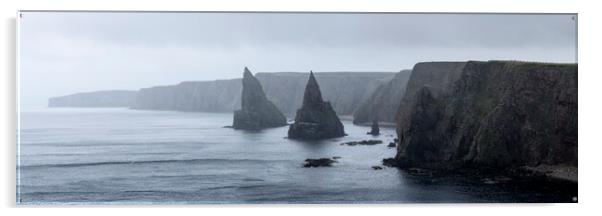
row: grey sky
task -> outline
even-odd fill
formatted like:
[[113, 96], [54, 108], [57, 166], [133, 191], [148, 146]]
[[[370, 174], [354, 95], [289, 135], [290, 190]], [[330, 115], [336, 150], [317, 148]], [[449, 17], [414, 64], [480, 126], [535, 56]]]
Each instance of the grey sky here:
[[556, 62], [576, 62], [576, 22], [571, 15], [445, 14], [368, 14], [262, 13], [140, 13], [24, 12], [20, 20], [20, 54], [21, 104], [25, 106], [45, 106], [49, 97], [88, 91], [116, 89], [136, 89], [157, 85], [175, 84], [187, 80], [209, 80], [241, 77], [244, 65], [254, 71], [397, 71], [410, 68], [419, 61], [477, 60], [505, 59]]

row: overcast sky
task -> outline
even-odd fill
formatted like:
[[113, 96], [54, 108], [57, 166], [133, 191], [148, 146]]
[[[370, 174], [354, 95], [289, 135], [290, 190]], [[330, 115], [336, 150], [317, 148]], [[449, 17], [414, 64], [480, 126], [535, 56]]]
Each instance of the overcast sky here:
[[253, 72], [297, 71], [396, 71], [412, 68], [415, 63], [423, 61], [451, 61], [505, 59], [552, 62], [576, 62], [576, 22], [571, 15], [407, 14], [378, 14], [254, 13], [137, 13], [23, 12], [19, 21], [21, 104], [25, 106], [45, 106], [49, 97], [89, 91], [117, 89], [136, 89], [158, 85], [176, 84], [182, 81], [223, 79], [241, 77], [245, 65]]

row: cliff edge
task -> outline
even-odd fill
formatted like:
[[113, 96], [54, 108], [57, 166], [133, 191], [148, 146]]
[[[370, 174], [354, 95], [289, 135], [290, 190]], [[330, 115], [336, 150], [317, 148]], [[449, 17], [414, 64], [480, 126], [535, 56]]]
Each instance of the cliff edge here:
[[[577, 64], [556, 64], [504, 61], [493, 61], [483, 62], [471, 61], [452, 63], [420, 63], [415, 66], [398, 112], [397, 132], [399, 139], [394, 165], [401, 167], [418, 167], [451, 169], [463, 167], [494, 168], [533, 167], [545, 165], [577, 166]], [[432, 76], [439, 77], [431, 80]]]
[[353, 114], [353, 124], [369, 124], [375, 119], [381, 122], [394, 123], [396, 114], [405, 92], [407, 83], [411, 74], [411, 70], [404, 70], [399, 72], [389, 81], [378, 86], [371, 95], [364, 100], [360, 104]]
[[80, 93], [57, 97], [50, 98], [48, 101], [48, 106], [51, 107], [128, 107], [134, 102], [137, 92], [138, 91], [122, 90], [109, 90], [107, 91], [100, 91]]

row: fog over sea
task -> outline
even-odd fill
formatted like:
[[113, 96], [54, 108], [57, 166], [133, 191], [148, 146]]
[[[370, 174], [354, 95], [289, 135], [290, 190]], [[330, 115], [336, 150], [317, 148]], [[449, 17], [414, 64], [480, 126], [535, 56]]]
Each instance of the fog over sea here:
[[[234, 203], [394, 203], [417, 202], [570, 202], [570, 198], [544, 186], [492, 184], [470, 177], [432, 177], [407, 173], [398, 169], [385, 167], [381, 170], [373, 170], [371, 166], [381, 166], [381, 159], [395, 156], [395, 149], [386, 147], [396, 137], [394, 128], [381, 128], [381, 136], [375, 137], [366, 134], [370, 127], [352, 125], [351, 121], [343, 121], [348, 136], [309, 143], [286, 139], [288, 126], [251, 132], [223, 127], [232, 124], [232, 113], [212, 113], [132, 110], [124, 108], [40, 108], [20, 110], [17, 182], [18, 202], [25, 204], [76, 203], [121, 204], [144, 204], [148, 203], [173, 204]], [[333, 167], [302, 168], [305, 158], [341, 157]], [[379, 138], [384, 143], [371, 146], [346, 146], [339, 143]]]

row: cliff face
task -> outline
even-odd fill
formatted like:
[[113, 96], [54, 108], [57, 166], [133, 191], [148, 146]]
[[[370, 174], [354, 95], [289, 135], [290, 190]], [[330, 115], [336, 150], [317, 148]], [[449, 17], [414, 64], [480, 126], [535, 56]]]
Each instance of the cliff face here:
[[57, 97], [50, 98], [48, 102], [48, 107], [129, 107], [132, 103], [135, 98], [137, 91], [117, 90], [113, 90], [111, 91], [100, 91], [74, 94], [65, 96]]
[[240, 108], [240, 97], [242, 88], [241, 79], [234, 79], [230, 80], [203, 81], [193, 82], [183, 82], [177, 85], [169, 86], [160, 86], [148, 88], [144, 88], [139, 91], [131, 108], [136, 109], [159, 110], [194, 111], [217, 112], [230, 112]]
[[345, 136], [344, 128], [337, 115], [330, 103], [323, 100], [319, 86], [312, 72], [310, 74], [304, 93], [303, 102], [301, 108], [297, 111], [294, 124], [290, 125], [288, 133], [288, 137], [292, 139], [321, 139]]
[[404, 95], [407, 83], [411, 74], [411, 70], [403, 70], [395, 75], [390, 81], [380, 84], [371, 95], [365, 98], [360, 104], [353, 115], [353, 120], [354, 124], [364, 124], [372, 122], [374, 120], [381, 122], [388, 122], [392, 123], [395, 122], [395, 118], [400, 103]]
[[[141, 89], [135, 100], [132, 108], [137, 109], [164, 110], [193, 111], [220, 112], [230, 112], [242, 108], [240, 103], [242, 87], [240, 79], [188, 82], [184, 82], [177, 85], [156, 87]], [[351, 115], [361, 101], [368, 97], [381, 81], [393, 77], [395, 73], [377, 72], [326, 72], [314, 74], [321, 86], [324, 99], [330, 101], [336, 112], [341, 115]], [[254, 76], [260, 81], [267, 97], [287, 116], [293, 116], [297, 108], [301, 106], [305, 85], [308, 80], [307, 73], [282, 72], [280, 73], [258, 73]]]
[[234, 114], [233, 123], [233, 128], [238, 129], [259, 129], [273, 127], [283, 126], [287, 124], [286, 118], [270, 100], [268, 100], [259, 81], [253, 76], [249, 70], [245, 66], [242, 82], [243, 90], [242, 88], [241, 105], [241, 110], [237, 110]]
[[[502, 167], [531, 166], [543, 164], [554, 165], [558, 164], [577, 165], [577, 64], [552, 64], [490, 61], [484, 62], [451, 63], [445, 71], [442, 63], [422, 63], [415, 66], [407, 90], [398, 113], [398, 126], [397, 130], [400, 141], [395, 161], [398, 166], [443, 167], [473, 166], [484, 167]], [[442, 77], [429, 82], [423, 79], [439, 73]]]
[[[325, 100], [330, 102], [337, 114], [342, 115], [352, 115], [361, 102], [370, 96], [377, 86], [385, 80], [391, 79], [396, 73], [380, 72], [322, 72], [313, 74], [320, 85], [322, 95]], [[307, 73], [258, 73], [256, 76], [263, 85], [267, 95], [276, 105], [281, 110], [288, 116], [293, 116], [299, 107], [301, 107], [305, 86], [308, 80]]]

